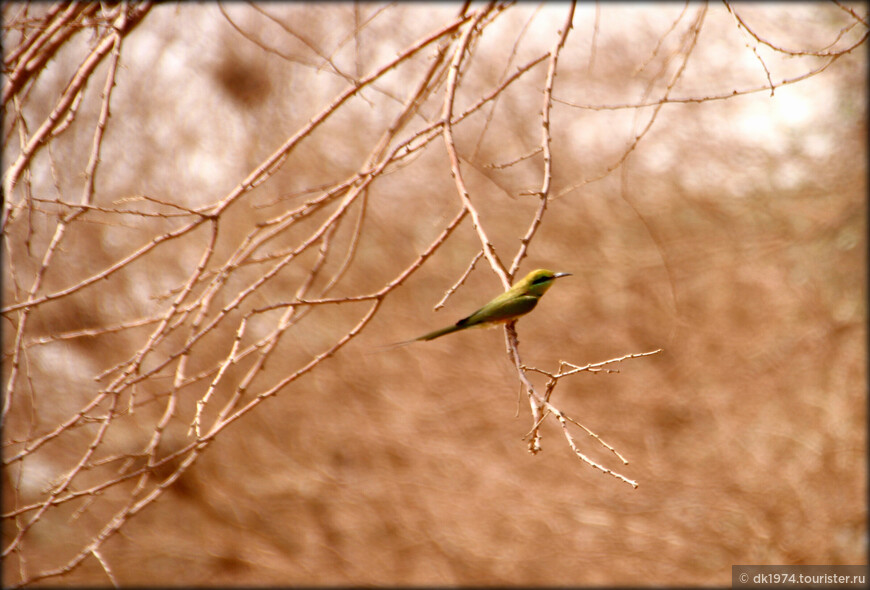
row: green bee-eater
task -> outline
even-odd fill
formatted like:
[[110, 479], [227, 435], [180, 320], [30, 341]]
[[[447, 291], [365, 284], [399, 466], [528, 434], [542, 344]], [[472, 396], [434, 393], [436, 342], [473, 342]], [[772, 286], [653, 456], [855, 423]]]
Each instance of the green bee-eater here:
[[516, 283], [509, 289], [470, 315], [460, 320], [453, 325], [428, 333], [408, 342], [419, 341], [428, 341], [451, 333], [470, 328], [509, 322], [531, 311], [557, 278], [571, 275], [568, 273], [555, 273], [549, 270], [539, 269], [533, 271]]

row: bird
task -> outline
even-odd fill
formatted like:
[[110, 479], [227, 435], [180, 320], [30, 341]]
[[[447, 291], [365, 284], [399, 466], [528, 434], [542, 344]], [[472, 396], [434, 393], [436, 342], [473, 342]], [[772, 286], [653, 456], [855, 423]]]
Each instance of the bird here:
[[503, 293], [470, 315], [461, 319], [454, 324], [425, 334], [414, 339], [398, 344], [403, 344], [418, 341], [429, 341], [448, 334], [475, 327], [481, 327], [510, 322], [532, 311], [546, 291], [552, 286], [556, 279], [572, 275], [568, 273], [557, 273], [544, 269], [538, 269], [531, 272]]

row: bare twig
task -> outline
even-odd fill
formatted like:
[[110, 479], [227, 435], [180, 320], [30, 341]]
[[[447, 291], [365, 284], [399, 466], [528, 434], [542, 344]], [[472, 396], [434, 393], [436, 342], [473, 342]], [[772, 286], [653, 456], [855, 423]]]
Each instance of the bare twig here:
[[[252, 129], [268, 148], [241, 173], [221, 191], [188, 197], [184, 166], [163, 173], [156, 188], [125, 188], [116, 154], [136, 159], [136, 126], [114, 127], [131, 116], [128, 81], [137, 77], [141, 63], [126, 36], [150, 13], [150, 4], [73, 4], [24, 4], [4, 10], [6, 112], [3, 237], [6, 286], [2, 316], [10, 333], [3, 352], [3, 463], [10, 492], [4, 515], [9, 532], [3, 547], [10, 585], [56, 583], [93, 558], [87, 575], [117, 586], [126, 573], [103, 546], [190, 470], [213, 443], [274, 404], [265, 400], [318, 394], [308, 380], [368, 343], [354, 343], [415, 273], [441, 253], [452, 260], [463, 250], [467, 265], [434, 309], [442, 308], [484, 258], [506, 288], [533, 248], [543, 246], [549, 201], [559, 196], [556, 161], [561, 156], [560, 112], [554, 102], [591, 110], [634, 109], [635, 129], [617, 166], [637, 147], [665, 104], [705, 102], [794, 83], [819, 73], [860, 44], [853, 41], [867, 21], [843, 5], [831, 9], [839, 19], [824, 48], [792, 53], [820, 58], [823, 63], [796, 78], [721, 95], [702, 88], [695, 96], [673, 96], [704, 23], [702, 8], [690, 27], [680, 15], [643, 64], [657, 67], [641, 96], [630, 104], [574, 105], [554, 96], [563, 85], [575, 4], [539, 48], [542, 6], [530, 7], [516, 21], [500, 16], [514, 11], [514, 3], [462, 4], [441, 23], [409, 24], [401, 32], [416, 34], [384, 58], [376, 16], [391, 17], [392, 6], [344, 8], [324, 38], [275, 7], [221, 8], [232, 38], [293, 63], [293, 94], [280, 93], [294, 108], [268, 119], [275, 129]], [[541, 452], [543, 430], [557, 425], [572, 453], [585, 465], [635, 487], [637, 482], [608, 468], [609, 461], [629, 462], [615, 447], [563, 409], [571, 377], [617, 372], [621, 362], [659, 353], [644, 351], [590, 364], [561, 361], [556, 372], [523, 364], [515, 324], [506, 325], [506, 349], [530, 408], [529, 451]], [[401, 250], [380, 251], [410, 195], [403, 183], [426, 161], [448, 162], [459, 201], [447, 218], [403, 219], [416, 233]], [[532, 186], [533, 205], [522, 202], [500, 220], [484, 209], [467, 169], [471, 165], [511, 199], [540, 153], [543, 164]], [[95, 527], [63, 556], [45, 555], [39, 532], [70, 516]], [[505, 123], [523, 147], [481, 163], [477, 154]], [[297, 73], [315, 78], [321, 68], [339, 89], [317, 104]], [[603, 7], [597, 7], [587, 75], [602, 65]], [[246, 10], [281, 38], [305, 44], [300, 55], [280, 46], [237, 15]], [[495, 248], [516, 238], [521, 241], [506, 267]], [[739, 27], [761, 44], [779, 49], [735, 14]], [[667, 35], [681, 30], [681, 45], [664, 57]], [[152, 171], [145, 156], [131, 181], [137, 183]], [[529, 123], [540, 126], [537, 139], [523, 135]], [[445, 193], [434, 191], [418, 198], [441, 198]], [[471, 232], [456, 231], [470, 217]], [[202, 128], [205, 147], [215, 138]]]
[[[799, 50], [788, 49], [777, 45], [760, 36], [756, 31], [752, 29], [740, 15], [736, 11], [728, 0], [722, 0], [728, 10], [736, 20], [739, 27], [746, 31], [753, 39], [777, 52], [792, 56], [836, 57], [838, 57], [850, 51], [859, 44], [866, 40], [868, 34], [866, 33], [857, 44], [838, 51], [829, 51]], [[865, 21], [850, 10], [848, 12], [858, 21], [867, 26]]]
[[452, 116], [457, 84], [463, 57], [477, 25], [488, 13], [488, 9], [481, 9], [465, 30], [454, 51], [454, 56], [450, 66], [442, 116], [444, 141], [446, 146], [451, 165], [451, 172], [459, 195], [465, 209], [470, 213], [473, 226], [477, 233], [481, 242], [482, 249], [493, 270], [499, 277], [505, 289], [509, 288], [511, 282], [509, 274], [500, 260], [482, 225], [479, 213], [472, 204], [469, 194], [464, 182], [461, 170], [459, 157], [456, 150], [452, 127]]
[[433, 311], [436, 311], [443, 308], [448, 298], [463, 284], [470, 274], [479, 260], [483, 255], [483, 251], [478, 251], [470, 263], [457, 282], [449, 288], [440, 301], [434, 306]]
[[113, 587], [120, 587], [110, 568], [107, 562], [96, 548], [92, 548], [91, 551], [92, 555], [97, 559], [110, 581]]
[[[628, 146], [617, 160], [605, 168], [603, 172], [594, 177], [586, 179], [562, 189], [554, 198], [564, 196], [583, 185], [600, 180], [608, 176], [615, 170], [622, 166], [628, 158], [636, 149], [640, 143], [652, 128], [664, 103], [660, 101], [653, 106], [653, 112], [646, 124], [640, 132], [635, 134]], [[707, 10], [706, 6], [702, 6], [689, 32], [689, 42], [683, 54], [682, 62], [670, 80], [664, 92], [665, 100], [669, 96], [675, 85], [684, 72], [697, 41]]]
[[541, 188], [536, 193], [540, 200], [536, 214], [526, 233], [521, 240], [520, 246], [514, 258], [509, 271], [509, 277], [514, 276], [527, 252], [530, 243], [540, 226], [548, 203], [552, 181], [552, 163], [550, 122], [551, 100], [557, 69], [559, 55], [573, 26], [573, 20], [576, 3], [572, 1], [565, 22], [558, 38], [551, 52], [545, 85], [541, 119], [541, 150], [544, 161], [544, 168]]

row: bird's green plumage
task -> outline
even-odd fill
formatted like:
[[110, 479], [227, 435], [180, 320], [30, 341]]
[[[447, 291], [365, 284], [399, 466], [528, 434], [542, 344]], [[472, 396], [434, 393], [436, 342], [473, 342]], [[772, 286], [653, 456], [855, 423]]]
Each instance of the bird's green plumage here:
[[558, 277], [569, 276], [569, 273], [556, 273], [543, 269], [539, 269], [532, 272], [516, 283], [509, 289], [467, 317], [460, 320], [455, 324], [426, 334], [415, 339], [419, 341], [428, 341], [458, 331], [478, 326], [489, 325], [511, 321], [531, 311], [537, 304], [539, 300]]

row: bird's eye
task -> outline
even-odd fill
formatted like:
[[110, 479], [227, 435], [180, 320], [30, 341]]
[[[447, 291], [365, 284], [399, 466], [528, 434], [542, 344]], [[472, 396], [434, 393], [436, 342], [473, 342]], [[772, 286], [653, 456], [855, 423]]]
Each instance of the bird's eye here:
[[537, 277], [533, 282], [533, 284], [540, 284], [548, 281], [552, 279], [552, 277], [548, 275], [542, 275], [544, 276]]

